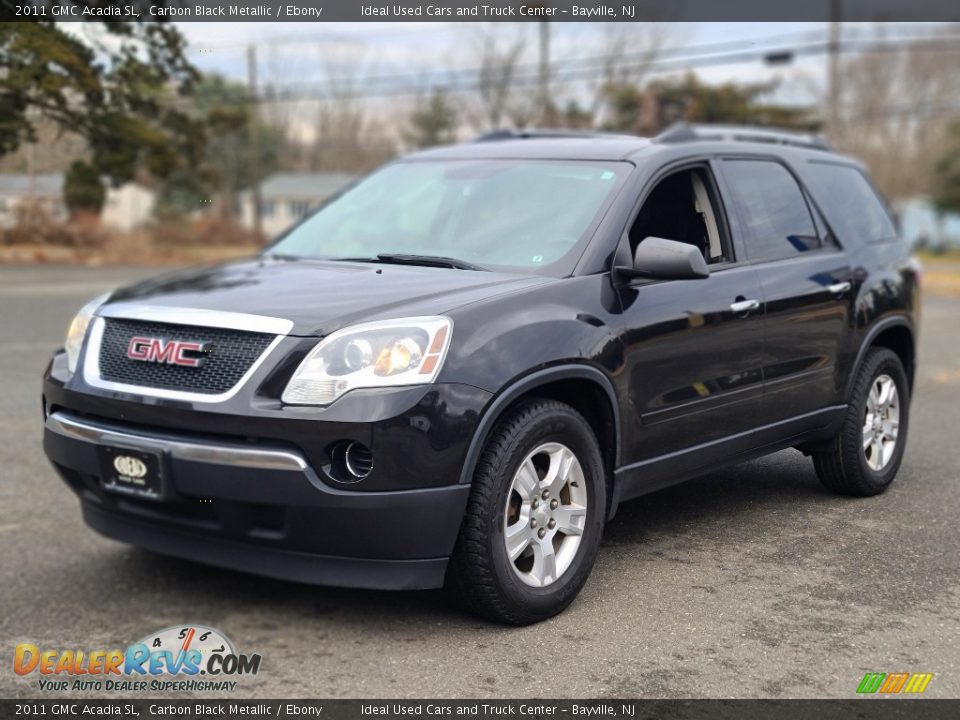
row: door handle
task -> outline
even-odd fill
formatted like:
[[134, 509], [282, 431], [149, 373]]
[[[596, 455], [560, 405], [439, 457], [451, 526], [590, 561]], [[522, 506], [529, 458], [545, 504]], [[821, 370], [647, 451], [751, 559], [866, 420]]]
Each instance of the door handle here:
[[837, 295], [841, 295], [849, 291], [852, 287], [852, 283], [849, 281], [845, 281], [826, 286], [830, 293]]
[[747, 300], [736, 301], [730, 305], [730, 310], [735, 314], [744, 314], [759, 309], [760, 305], [760, 301], [756, 299], [745, 299]]

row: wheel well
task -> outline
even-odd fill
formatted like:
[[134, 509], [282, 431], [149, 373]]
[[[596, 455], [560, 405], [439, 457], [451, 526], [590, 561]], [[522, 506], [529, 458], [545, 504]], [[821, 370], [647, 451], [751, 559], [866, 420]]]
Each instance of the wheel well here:
[[885, 347], [897, 354], [906, 372], [911, 391], [913, 386], [915, 363], [915, 352], [913, 335], [910, 329], [902, 325], [897, 325], [882, 331], [871, 341], [871, 347]]
[[570, 378], [550, 382], [532, 388], [515, 399], [510, 406], [530, 397], [552, 399], [567, 404], [584, 416], [596, 435], [605, 467], [608, 489], [608, 502], [611, 498], [613, 474], [617, 458], [617, 446], [618, 442], [614, 411], [608, 394], [600, 385], [590, 380], [575, 378]]

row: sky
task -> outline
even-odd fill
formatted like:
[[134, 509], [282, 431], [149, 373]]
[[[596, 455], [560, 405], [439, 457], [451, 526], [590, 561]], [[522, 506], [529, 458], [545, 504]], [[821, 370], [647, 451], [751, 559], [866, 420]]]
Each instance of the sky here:
[[[522, 64], [528, 67], [528, 77], [536, 73], [538, 23], [395, 23], [385, 22], [335, 23], [293, 22], [175, 23], [188, 40], [188, 56], [199, 69], [245, 83], [247, 78], [247, 49], [256, 47], [258, 86], [322, 96], [330, 91], [332, 81], [347, 81], [358, 89], [377, 87], [388, 93], [413, 85], [428, 91], [432, 82], [451, 71], [475, 69], [479, 64], [481, 37], [494, 36], [503, 48], [523, 39]], [[734, 59], [718, 58], [718, 54], [765, 51], [825, 42], [829, 23], [648, 23], [550, 22], [552, 64], [579, 72], [578, 79], [554, 84], [560, 100], [585, 98], [600, 77], [584, 78], [581, 59], [606, 55], [609, 35], [618, 29], [636, 36], [638, 51], [647, 49], [650, 37], [659, 37], [661, 63], [672, 57], [671, 64], [654, 75], [678, 74], [688, 69], [680, 56], [691, 56], [690, 48], [701, 49], [700, 56], [712, 55], [714, 61], [695, 65], [695, 73], [707, 83], [779, 81], [772, 101], [805, 105], [821, 100], [826, 82], [826, 62], [824, 54], [800, 55], [787, 64], [768, 65], [759, 57]], [[843, 23], [843, 37], [853, 39], [894, 39], [927, 35], [942, 28], [943, 23]]]
[[[177, 23], [189, 42], [189, 57], [200, 70], [220, 74], [240, 82], [246, 82], [248, 46], [256, 47], [258, 85], [315, 98], [329, 94], [331, 87], [348, 85], [360, 93], [381, 92], [368, 101], [388, 114], [402, 108], [404, 100], [393, 95], [397, 89], [414, 85], [427, 92], [433, 80], [458, 69], [473, 69], [479, 65], [479, 46], [484, 33], [495, 36], [505, 46], [523, 38], [522, 64], [528, 67], [527, 78], [534, 81], [538, 52], [538, 23], [286, 23], [188, 23]], [[824, 54], [801, 55], [787, 64], [769, 65], [759, 57], [716, 62], [718, 53], [764, 51], [827, 41], [828, 23], [632, 23], [619, 25], [636, 38], [638, 51], [646, 50], [649, 37], [659, 37], [661, 62], [671, 58], [672, 65], [658, 74], [678, 74], [688, 69], [683, 56], [691, 57], [691, 48], [699, 49], [700, 56], [713, 55], [715, 62], [697, 64], [695, 71], [707, 83], [778, 81], [769, 101], [797, 105], [812, 105], [823, 101], [826, 84], [826, 62]], [[578, 71], [577, 60], [606, 55], [613, 24], [587, 22], [583, 23], [551, 23], [551, 63]], [[843, 24], [844, 37], [858, 39], [894, 38], [935, 32], [937, 23]], [[584, 79], [582, 62], [578, 79], [554, 82], [552, 97], [562, 107], [571, 99], [589, 106], [601, 76], [596, 72]], [[306, 134], [316, 131], [312, 123], [299, 123]], [[297, 116], [297, 105], [288, 105]]]
[[[323, 82], [335, 71], [351, 76], [429, 73], [441, 69], [476, 67], [477, 63], [475, 47], [481, 30], [471, 23], [197, 23], [180, 23], [180, 28], [190, 42], [192, 59], [201, 70], [217, 72], [238, 80], [246, 79], [246, 45], [257, 44], [259, 76], [263, 83]], [[671, 49], [723, 42], [745, 41], [745, 48], [771, 47], [764, 39], [789, 37], [801, 39], [825, 34], [825, 23], [666, 23], [656, 25], [656, 31], [636, 25], [639, 43], [650, 31], [663, 35], [662, 45]], [[776, 75], [788, 80], [801, 76], [801, 86], [823, 74], [822, 58], [806, 58], [786, 68], [769, 68], [756, 61], [697, 69], [700, 76], [711, 82], [730, 80], [763, 80]], [[556, 62], [602, 54], [607, 30], [602, 23], [552, 23], [551, 58]], [[536, 24], [502, 24], [498, 29], [506, 42], [522, 33], [528, 38], [524, 62], [537, 62]], [[787, 92], [803, 95], [799, 86]]]

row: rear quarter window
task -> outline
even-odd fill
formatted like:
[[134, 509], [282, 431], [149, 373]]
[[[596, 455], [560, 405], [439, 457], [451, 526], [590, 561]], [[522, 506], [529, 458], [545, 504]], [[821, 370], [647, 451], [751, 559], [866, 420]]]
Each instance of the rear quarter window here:
[[789, 258], [821, 247], [821, 241], [803, 193], [795, 178], [785, 166], [775, 161], [763, 159], [731, 159], [724, 162], [723, 169], [729, 185], [729, 196], [735, 205], [744, 228], [747, 254], [751, 261], [760, 262]]
[[807, 170], [808, 188], [825, 215], [827, 221], [840, 242], [847, 247], [894, 241], [898, 235], [896, 228], [879, 196], [861, 171], [855, 167], [819, 162], [809, 162]]

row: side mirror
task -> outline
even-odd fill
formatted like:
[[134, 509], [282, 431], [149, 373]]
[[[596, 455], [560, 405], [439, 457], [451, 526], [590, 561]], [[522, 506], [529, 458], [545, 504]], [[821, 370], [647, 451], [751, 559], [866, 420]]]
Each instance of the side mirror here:
[[709, 277], [709, 269], [700, 251], [691, 244], [650, 236], [641, 241], [636, 250], [632, 268], [617, 268], [615, 272], [619, 277], [627, 279], [642, 278], [671, 279], [694, 279]]

